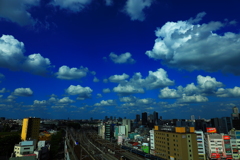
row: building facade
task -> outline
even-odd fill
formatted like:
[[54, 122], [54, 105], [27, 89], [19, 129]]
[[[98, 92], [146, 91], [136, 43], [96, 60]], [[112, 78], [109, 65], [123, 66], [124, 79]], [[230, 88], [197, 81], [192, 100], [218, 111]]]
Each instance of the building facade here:
[[23, 121], [21, 136], [21, 139], [24, 140], [28, 140], [30, 137], [30, 139], [34, 139], [38, 140], [39, 136], [40, 120], [40, 118], [24, 118]]
[[171, 160], [198, 160], [199, 158], [198, 154], [197, 139], [196, 133], [194, 133], [194, 127], [185, 127], [165, 126], [155, 126], [154, 129], [155, 149], [155, 155], [164, 159]]

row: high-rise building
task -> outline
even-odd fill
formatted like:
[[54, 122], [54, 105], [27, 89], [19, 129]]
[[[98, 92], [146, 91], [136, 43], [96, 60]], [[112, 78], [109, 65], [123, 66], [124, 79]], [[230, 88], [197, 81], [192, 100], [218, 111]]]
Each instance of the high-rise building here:
[[194, 121], [195, 120], [195, 116], [193, 115], [191, 115], [191, 120]]
[[21, 139], [24, 140], [24, 141], [30, 139], [28, 138], [38, 140], [39, 134], [40, 122], [40, 118], [24, 118], [23, 121], [21, 136]]
[[232, 118], [235, 119], [239, 119], [239, 111], [237, 107], [236, 106], [231, 109], [233, 109]]
[[157, 124], [158, 120], [158, 112], [154, 111], [153, 114], [153, 123], [156, 124]]
[[136, 116], [136, 122], [139, 122], [140, 120], [140, 115], [138, 113]]
[[147, 123], [147, 112], [143, 112], [142, 115], [142, 125], [146, 125]]
[[197, 135], [197, 139], [198, 151], [199, 159], [204, 160], [206, 160], [205, 145], [204, 136], [204, 132], [202, 131], [195, 131], [195, 132]]
[[194, 127], [185, 127], [165, 126], [155, 126], [154, 129], [155, 150], [155, 155], [164, 159], [173, 160], [171, 159], [180, 160], [178, 159], [185, 160], [198, 160], [199, 158], [198, 154], [197, 139], [196, 133], [194, 133]]

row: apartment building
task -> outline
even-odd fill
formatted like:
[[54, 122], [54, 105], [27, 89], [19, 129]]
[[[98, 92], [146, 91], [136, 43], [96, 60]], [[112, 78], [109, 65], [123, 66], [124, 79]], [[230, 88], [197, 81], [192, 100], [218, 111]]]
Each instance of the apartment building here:
[[155, 151], [155, 155], [164, 159], [171, 160], [198, 160], [199, 158], [198, 154], [197, 139], [196, 133], [194, 133], [194, 127], [185, 127], [165, 126], [156, 126], [154, 127]]

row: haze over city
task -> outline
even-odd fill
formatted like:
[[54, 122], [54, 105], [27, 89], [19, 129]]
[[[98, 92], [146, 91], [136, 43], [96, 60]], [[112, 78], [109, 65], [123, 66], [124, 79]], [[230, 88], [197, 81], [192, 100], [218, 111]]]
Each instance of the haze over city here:
[[73, 0], [69, 1], [51, 0], [20, 0], [16, 1], [0, 0], [0, 21], [0, 117], [13, 118], [35, 117], [57, 119], [88, 119], [92, 117], [96, 119], [102, 119], [107, 116], [134, 118], [136, 114], [144, 112], [152, 113], [156, 111], [164, 118], [188, 118], [192, 115], [203, 118], [230, 116], [233, 106], [239, 107], [240, 87], [240, 24], [239, 11], [240, 1], [236, 0], [228, 1], [185, 1], [173, 0], [169, 1], [163, 0], [126, 0], [122, 1], [104, 0]]

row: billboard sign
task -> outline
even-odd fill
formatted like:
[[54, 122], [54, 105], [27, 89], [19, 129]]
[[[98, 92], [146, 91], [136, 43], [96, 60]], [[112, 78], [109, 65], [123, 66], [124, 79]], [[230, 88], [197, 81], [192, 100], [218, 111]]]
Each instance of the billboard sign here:
[[210, 127], [209, 128], [205, 128], [207, 129], [207, 133], [217, 133], [217, 132], [216, 128]]
[[230, 136], [226, 135], [224, 136], [223, 137], [224, 140], [229, 140], [230, 138]]

